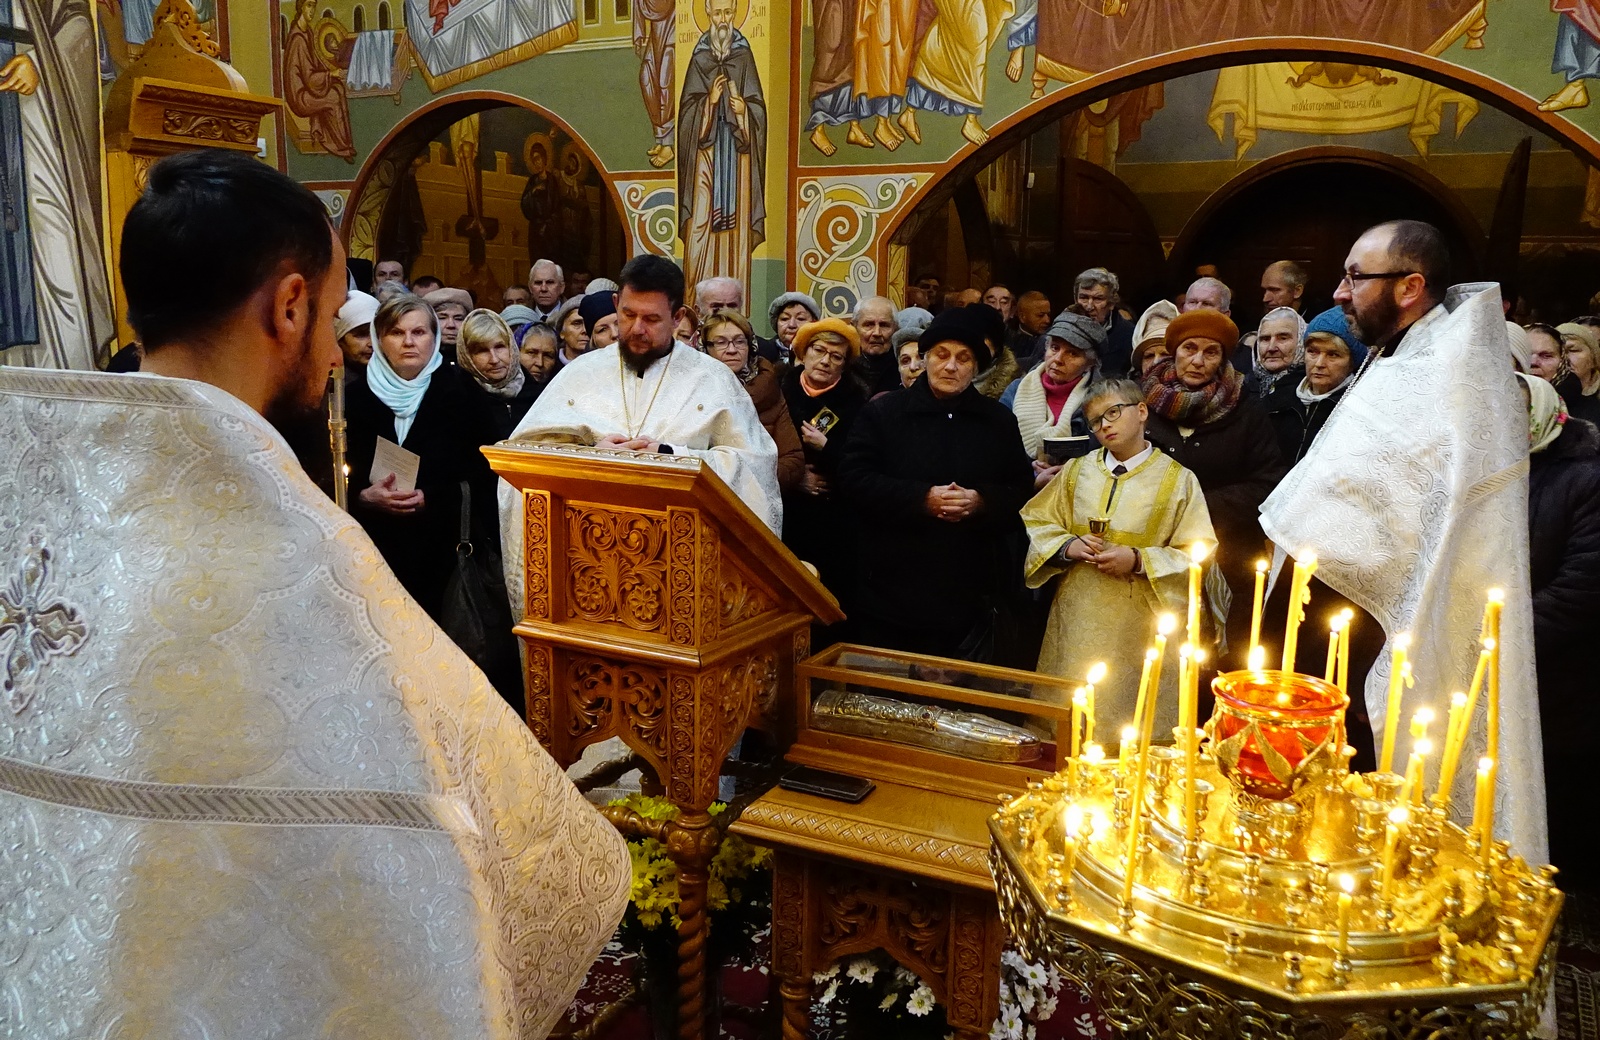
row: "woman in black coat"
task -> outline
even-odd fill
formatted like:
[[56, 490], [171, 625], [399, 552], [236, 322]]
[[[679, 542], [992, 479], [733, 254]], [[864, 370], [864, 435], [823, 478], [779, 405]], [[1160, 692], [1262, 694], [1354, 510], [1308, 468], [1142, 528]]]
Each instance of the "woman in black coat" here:
[[852, 571], [854, 559], [847, 533], [847, 513], [840, 496], [838, 469], [855, 422], [868, 396], [863, 387], [846, 373], [850, 362], [860, 354], [860, 340], [854, 328], [836, 317], [806, 324], [794, 335], [794, 364], [783, 371], [781, 385], [790, 419], [802, 441], [806, 463], [799, 485], [785, 492], [783, 540], [796, 555], [816, 567], [821, 581], [843, 603], [848, 614], [854, 590]]
[[855, 511], [861, 582], [853, 621], [861, 641], [906, 651], [982, 661], [992, 657], [995, 617], [1004, 598], [1020, 585], [1020, 509], [1033, 492], [1033, 469], [1011, 411], [972, 387], [973, 380], [992, 360], [982, 321], [962, 307], [937, 317], [921, 337], [926, 370], [908, 389], [873, 400], [860, 414], [840, 471], [844, 492]]
[[1236, 327], [1226, 315], [1204, 308], [1182, 314], [1169, 325], [1165, 336], [1174, 356], [1159, 361], [1140, 381], [1150, 413], [1146, 438], [1197, 476], [1218, 538], [1215, 564], [1232, 591], [1233, 606], [1228, 615], [1227, 630], [1230, 656], [1243, 662], [1247, 647], [1254, 562], [1261, 556], [1266, 539], [1259, 525], [1259, 507], [1286, 471], [1271, 422], [1261, 405], [1243, 395], [1242, 378], [1225, 359], [1239, 339]]
[[486, 308], [471, 311], [463, 320], [458, 336], [457, 364], [476, 384], [479, 407], [491, 414], [498, 440], [508, 438], [537, 398], [544, 385], [529, 379], [519, 363], [518, 350], [512, 330], [499, 314]]
[[1531, 394], [1532, 451], [1529, 476], [1530, 573], [1534, 616], [1535, 651], [1546, 780], [1552, 862], [1561, 869], [1562, 885], [1592, 892], [1600, 881], [1600, 847], [1588, 799], [1592, 781], [1595, 740], [1600, 737], [1600, 713], [1596, 712], [1592, 641], [1600, 611], [1600, 434], [1592, 423], [1566, 417], [1559, 397], [1550, 385], [1536, 377], [1522, 376]]
[[[431, 308], [419, 298], [405, 294], [382, 304], [373, 320], [374, 351], [365, 380], [352, 383], [347, 392], [351, 509], [403, 586], [435, 621], [441, 621], [446, 584], [455, 565], [460, 521], [460, 481], [470, 483], [473, 542], [498, 550], [495, 477], [478, 448], [498, 440], [499, 433], [474, 381], [454, 365], [443, 365], [438, 353], [438, 325]], [[395, 443], [419, 457], [415, 491], [400, 491], [393, 476], [372, 484], [370, 476], [379, 437]]]

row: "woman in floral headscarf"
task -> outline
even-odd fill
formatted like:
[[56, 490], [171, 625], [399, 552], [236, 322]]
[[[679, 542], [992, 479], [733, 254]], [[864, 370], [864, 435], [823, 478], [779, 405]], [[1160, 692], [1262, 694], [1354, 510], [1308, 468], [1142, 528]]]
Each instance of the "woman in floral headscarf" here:
[[1272, 426], [1262, 405], [1243, 394], [1243, 378], [1226, 360], [1240, 338], [1235, 324], [1219, 311], [1203, 308], [1179, 315], [1167, 328], [1166, 338], [1172, 357], [1160, 359], [1140, 381], [1150, 413], [1146, 438], [1198, 477], [1218, 540], [1215, 564], [1231, 590], [1236, 606], [1228, 614], [1228, 643], [1236, 649], [1247, 640], [1250, 610], [1236, 607], [1251, 601], [1254, 561], [1261, 555], [1265, 540], [1257, 519], [1260, 505], [1286, 471]]

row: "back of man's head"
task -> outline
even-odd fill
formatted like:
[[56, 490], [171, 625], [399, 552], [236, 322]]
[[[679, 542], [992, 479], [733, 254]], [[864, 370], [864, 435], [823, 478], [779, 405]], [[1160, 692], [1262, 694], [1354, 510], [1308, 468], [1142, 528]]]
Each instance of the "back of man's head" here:
[[123, 230], [119, 262], [128, 303], [128, 321], [148, 353], [169, 343], [205, 337], [219, 328], [271, 279], [296, 271], [314, 286], [322, 284], [333, 258], [330, 225], [323, 204], [307, 188], [250, 156], [232, 151], [201, 149], [169, 156], [151, 167], [145, 190], [128, 213]]
[[653, 254], [642, 254], [629, 261], [623, 268], [619, 276], [621, 289], [639, 293], [664, 293], [668, 298], [672, 312], [676, 313], [683, 305], [685, 286], [685, 277], [680, 267], [669, 258]]
[[1411, 220], [1397, 220], [1379, 224], [1365, 234], [1382, 231], [1388, 233], [1388, 252], [1396, 270], [1412, 270], [1423, 275], [1429, 302], [1435, 305], [1443, 300], [1450, 281], [1451, 256], [1443, 236], [1437, 228], [1423, 221]]

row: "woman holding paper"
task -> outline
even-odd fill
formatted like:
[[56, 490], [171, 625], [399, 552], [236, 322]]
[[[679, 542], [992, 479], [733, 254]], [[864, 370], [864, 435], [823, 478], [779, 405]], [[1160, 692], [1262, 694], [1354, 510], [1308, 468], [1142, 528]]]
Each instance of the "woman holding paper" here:
[[364, 379], [349, 386], [346, 406], [351, 509], [403, 586], [434, 620], [441, 620], [445, 587], [455, 564], [461, 517], [460, 483], [465, 480], [470, 486], [473, 547], [498, 551], [494, 476], [478, 447], [498, 440], [490, 411], [482, 407], [473, 379], [453, 365], [444, 364], [439, 353], [439, 326], [431, 307], [413, 295], [402, 295], [381, 304], [372, 321], [373, 354]]

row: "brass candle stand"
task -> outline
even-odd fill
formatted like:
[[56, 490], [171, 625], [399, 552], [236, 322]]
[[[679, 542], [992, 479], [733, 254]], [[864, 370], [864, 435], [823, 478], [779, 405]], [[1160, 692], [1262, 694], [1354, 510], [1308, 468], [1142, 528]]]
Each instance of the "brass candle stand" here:
[[1337, 687], [1312, 677], [1265, 670], [1227, 673], [1214, 681], [1218, 706], [1195, 753], [1196, 840], [1186, 840], [1187, 756], [1150, 747], [1142, 783], [1136, 783], [1140, 758], [1079, 765], [1073, 787], [1064, 771], [1005, 803], [991, 821], [992, 861], [1003, 916], [1027, 958], [1049, 961], [1093, 993], [1109, 1021], [1120, 1029], [1178, 1038], [1313, 1036], [1483, 1038], [1528, 1036], [1539, 1020], [1553, 971], [1554, 931], [1562, 902], [1551, 868], [1533, 870], [1498, 842], [1484, 856], [1479, 836], [1455, 824], [1439, 799], [1413, 806], [1399, 777], [1350, 773], [1342, 721], [1345, 699]]

